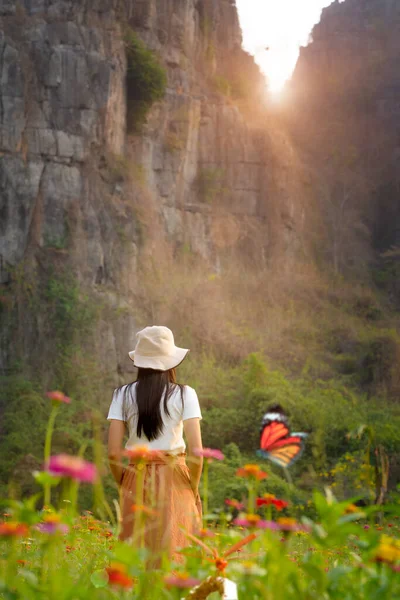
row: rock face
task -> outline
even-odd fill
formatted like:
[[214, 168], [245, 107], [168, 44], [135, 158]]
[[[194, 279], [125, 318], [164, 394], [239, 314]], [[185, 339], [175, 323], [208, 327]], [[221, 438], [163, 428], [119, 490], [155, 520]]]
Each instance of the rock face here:
[[[256, 118], [245, 118], [237, 103], [248, 95], [255, 110], [262, 96], [264, 83], [252, 59], [241, 50], [241, 35], [235, 3], [230, 0], [82, 0], [7, 0], [0, 3], [0, 278], [5, 289], [16, 277], [10, 273], [19, 265], [28, 265], [29, 272], [70, 267], [80, 283], [121, 312], [118, 318], [100, 324], [97, 333], [99, 344], [98, 355], [112, 372], [127, 368], [125, 352], [134, 342], [136, 322], [132, 299], [137, 287], [137, 275], [143, 243], [138, 206], [159, 224], [158, 234], [172, 248], [187, 247], [213, 270], [223, 269], [226, 257], [249, 246], [250, 258], [265, 260], [277, 239], [281, 240], [288, 258], [296, 245], [295, 225], [301, 223], [301, 209], [292, 192], [294, 178], [288, 177], [288, 171], [297, 169], [293, 150], [284, 135], [262, 132]], [[168, 84], [165, 100], [154, 107], [140, 135], [128, 135], [126, 125], [126, 62], [123, 33], [128, 25], [156, 53], [167, 72]], [[39, 318], [25, 327], [21, 353], [28, 361], [43, 330]], [[9, 336], [4, 336], [1, 343], [0, 365], [3, 369], [16, 357]], [[226, 96], [233, 81], [238, 102]], [[243, 82], [237, 78], [244, 71], [247, 79]]]
[[0, 164], [2, 231], [0, 250], [4, 260], [13, 266], [24, 257], [30, 243], [42, 247], [50, 243], [62, 244], [67, 235], [66, 215], [73, 204], [78, 202], [83, 217], [92, 221], [87, 190], [82, 172], [93, 145], [104, 144], [115, 152], [123, 150], [125, 117], [123, 76], [125, 67], [123, 47], [118, 35], [118, 28], [104, 2], [93, 2], [89, 15], [83, 8], [76, 10], [76, 3], [26, 2], [24, 9], [19, 3], [8, 2], [1, 10], [0, 64], [1, 80], [0, 149], [3, 155]]
[[400, 55], [400, 4], [395, 0], [347, 0], [343, 3], [337, 0], [323, 11], [321, 21], [312, 31], [312, 42], [302, 49], [293, 79], [292, 90], [303, 129], [303, 139], [308, 135], [310, 148], [314, 146], [316, 155], [328, 156], [327, 147], [338, 141], [343, 155], [351, 147], [359, 159], [352, 166], [367, 183], [368, 190], [363, 190], [364, 200], [362, 209], [373, 235], [374, 249], [384, 250], [391, 246], [400, 244], [400, 198], [398, 192], [400, 181], [400, 73], [398, 67]]

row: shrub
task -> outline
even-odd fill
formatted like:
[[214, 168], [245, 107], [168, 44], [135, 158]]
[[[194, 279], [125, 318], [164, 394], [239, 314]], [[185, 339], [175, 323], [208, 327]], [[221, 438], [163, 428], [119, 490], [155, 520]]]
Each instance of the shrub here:
[[400, 364], [400, 342], [398, 334], [393, 330], [382, 330], [373, 337], [365, 342], [364, 351], [364, 355], [362, 361], [360, 377], [360, 383], [368, 387], [369, 391], [373, 393], [382, 393], [391, 396], [397, 396], [400, 388], [399, 366]]
[[145, 44], [139, 39], [133, 31], [129, 31], [126, 36], [127, 76], [127, 117], [128, 131], [138, 131], [141, 125], [145, 122], [147, 114], [154, 102], [160, 100], [164, 97], [167, 83], [167, 78], [165, 70], [159, 62], [153, 51], [147, 48]]
[[232, 92], [232, 87], [230, 82], [224, 77], [220, 75], [216, 75], [213, 79], [213, 83], [216, 90], [220, 93], [225, 96], [230, 97]]
[[225, 190], [222, 185], [222, 180], [225, 173], [223, 169], [216, 167], [208, 167], [200, 170], [197, 179], [197, 189], [201, 199], [206, 202], [209, 203], [213, 202], [217, 195], [223, 194]]

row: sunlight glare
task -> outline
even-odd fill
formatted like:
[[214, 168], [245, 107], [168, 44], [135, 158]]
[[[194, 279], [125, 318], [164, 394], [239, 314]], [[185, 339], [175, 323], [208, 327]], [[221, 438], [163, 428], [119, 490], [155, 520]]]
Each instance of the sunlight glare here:
[[255, 57], [256, 61], [267, 78], [268, 88], [272, 94], [277, 95], [282, 91], [286, 83], [290, 77], [294, 69], [297, 59], [298, 54], [297, 50], [289, 47], [283, 48], [278, 46], [267, 50], [264, 49], [260, 52], [256, 52]]
[[300, 46], [307, 44], [313, 26], [319, 21], [322, 9], [334, 0], [236, 0], [243, 36], [243, 46], [250, 54], [254, 55], [256, 61], [267, 78], [268, 82], [268, 90], [274, 95], [279, 96], [287, 82], [290, 78], [296, 65]]

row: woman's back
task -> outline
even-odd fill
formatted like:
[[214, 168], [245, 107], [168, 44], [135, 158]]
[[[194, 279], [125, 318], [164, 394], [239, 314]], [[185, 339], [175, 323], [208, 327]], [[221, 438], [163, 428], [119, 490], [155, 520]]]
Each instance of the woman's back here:
[[[201, 413], [198, 398], [194, 389], [177, 383], [175, 370], [190, 350], [176, 347], [172, 331], [163, 326], [152, 326], [138, 332], [136, 348], [128, 354], [137, 368], [137, 381], [114, 390], [108, 418], [111, 422], [108, 442], [110, 465], [114, 477], [120, 488], [122, 524], [120, 538], [124, 540], [131, 538], [134, 543], [145, 544], [156, 564], [161, 564], [161, 554], [166, 553], [170, 556], [189, 542], [186, 533], [195, 533], [201, 527], [201, 506], [198, 489], [202, 466], [202, 459], [199, 455], [202, 445], [200, 425]], [[125, 469], [121, 460], [123, 455], [122, 444], [127, 433], [130, 463]], [[134, 451], [135, 447], [144, 446], [156, 452], [146, 452], [138, 458]], [[151, 510], [144, 521], [139, 510], [132, 511], [132, 506], [147, 508]], [[186, 464], [186, 447], [183, 437], [184, 432], [187, 442], [187, 457], [189, 465]]]
[[115, 419], [125, 421], [128, 428], [128, 439], [126, 447], [145, 444], [153, 449], [161, 450], [173, 453], [182, 453], [187, 448], [183, 438], [183, 421], [193, 418], [202, 418], [198, 398], [195, 390], [189, 386], [183, 386], [173, 385], [169, 396], [166, 402], [169, 415], [165, 410], [164, 405], [160, 398], [160, 408], [163, 425], [162, 433], [156, 439], [149, 441], [145, 435], [138, 436], [137, 432], [138, 416], [138, 410], [136, 400], [136, 392], [137, 382], [129, 385], [125, 385], [115, 390], [108, 416], [109, 420]]

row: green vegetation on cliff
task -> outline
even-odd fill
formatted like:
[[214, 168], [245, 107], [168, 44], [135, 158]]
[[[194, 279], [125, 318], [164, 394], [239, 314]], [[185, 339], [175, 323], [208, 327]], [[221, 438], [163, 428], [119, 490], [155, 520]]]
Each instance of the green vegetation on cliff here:
[[131, 132], [138, 131], [144, 122], [149, 111], [153, 103], [163, 98], [166, 90], [167, 79], [165, 70], [160, 63], [154, 52], [149, 49], [138, 37], [133, 30], [129, 30], [125, 37], [127, 64], [127, 106], [128, 128]]

